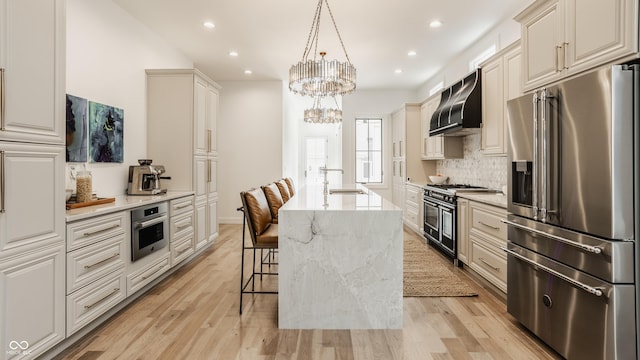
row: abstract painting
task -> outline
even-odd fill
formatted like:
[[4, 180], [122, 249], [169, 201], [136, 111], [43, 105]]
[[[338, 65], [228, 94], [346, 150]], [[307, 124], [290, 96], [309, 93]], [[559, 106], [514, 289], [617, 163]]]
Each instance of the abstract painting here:
[[111, 106], [89, 101], [89, 118], [90, 145], [89, 150], [91, 162], [123, 163], [123, 130], [124, 110]]
[[82, 98], [67, 94], [66, 97], [66, 162], [87, 162], [87, 99]]

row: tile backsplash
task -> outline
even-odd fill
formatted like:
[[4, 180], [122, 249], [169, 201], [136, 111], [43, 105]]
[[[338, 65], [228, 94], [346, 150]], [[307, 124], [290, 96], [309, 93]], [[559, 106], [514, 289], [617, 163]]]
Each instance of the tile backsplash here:
[[508, 164], [506, 156], [483, 156], [480, 151], [481, 140], [480, 133], [468, 135], [463, 138], [463, 159], [446, 159], [437, 161], [437, 171], [443, 175], [449, 177], [448, 183], [467, 184], [486, 187], [492, 189], [500, 190], [502, 186], [507, 184], [507, 176]]

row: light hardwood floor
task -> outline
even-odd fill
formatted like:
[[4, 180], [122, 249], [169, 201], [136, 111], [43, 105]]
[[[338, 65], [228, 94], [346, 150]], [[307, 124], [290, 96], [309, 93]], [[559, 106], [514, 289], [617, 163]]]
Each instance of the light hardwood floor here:
[[[278, 330], [277, 325], [277, 295], [245, 296], [243, 316], [238, 315], [241, 225], [220, 225], [220, 235], [215, 245], [201, 256], [175, 273], [59, 356], [59, 359], [260, 359], [421, 359], [560, 359], [558, 355], [534, 338], [507, 313], [504, 303], [465, 275], [465, 270], [454, 269], [479, 292], [478, 297], [440, 297], [404, 298], [404, 326], [402, 330]], [[405, 231], [405, 236], [417, 236], [413, 233]]]

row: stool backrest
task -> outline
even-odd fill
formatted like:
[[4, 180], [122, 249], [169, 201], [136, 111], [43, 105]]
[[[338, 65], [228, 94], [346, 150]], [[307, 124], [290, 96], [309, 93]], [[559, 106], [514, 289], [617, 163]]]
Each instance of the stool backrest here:
[[292, 178], [288, 177], [284, 179], [288, 187], [290, 195], [292, 196], [295, 194], [295, 190]]
[[290, 198], [292, 196], [289, 191], [288, 186], [284, 179], [282, 179], [277, 182], [276, 183], [279, 190], [281, 194], [283, 201], [286, 203]]
[[240, 193], [244, 210], [244, 213], [250, 230], [252, 241], [256, 244], [256, 236], [261, 234], [268, 229], [271, 224], [272, 220], [271, 212], [265, 195], [262, 189], [258, 188], [259, 189], [253, 189], [249, 191]]
[[284, 205], [284, 201], [282, 197], [278, 187], [275, 182], [270, 184], [262, 187], [268, 203], [271, 212], [272, 218], [274, 223], [277, 223], [278, 217], [278, 209]]

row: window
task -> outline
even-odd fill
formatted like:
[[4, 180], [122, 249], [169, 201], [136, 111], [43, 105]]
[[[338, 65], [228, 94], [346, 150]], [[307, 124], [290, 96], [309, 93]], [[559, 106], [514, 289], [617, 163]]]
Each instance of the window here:
[[355, 178], [357, 183], [382, 183], [382, 138], [382, 118], [356, 118], [356, 129], [355, 133], [356, 137], [355, 145], [356, 157], [356, 165]]

